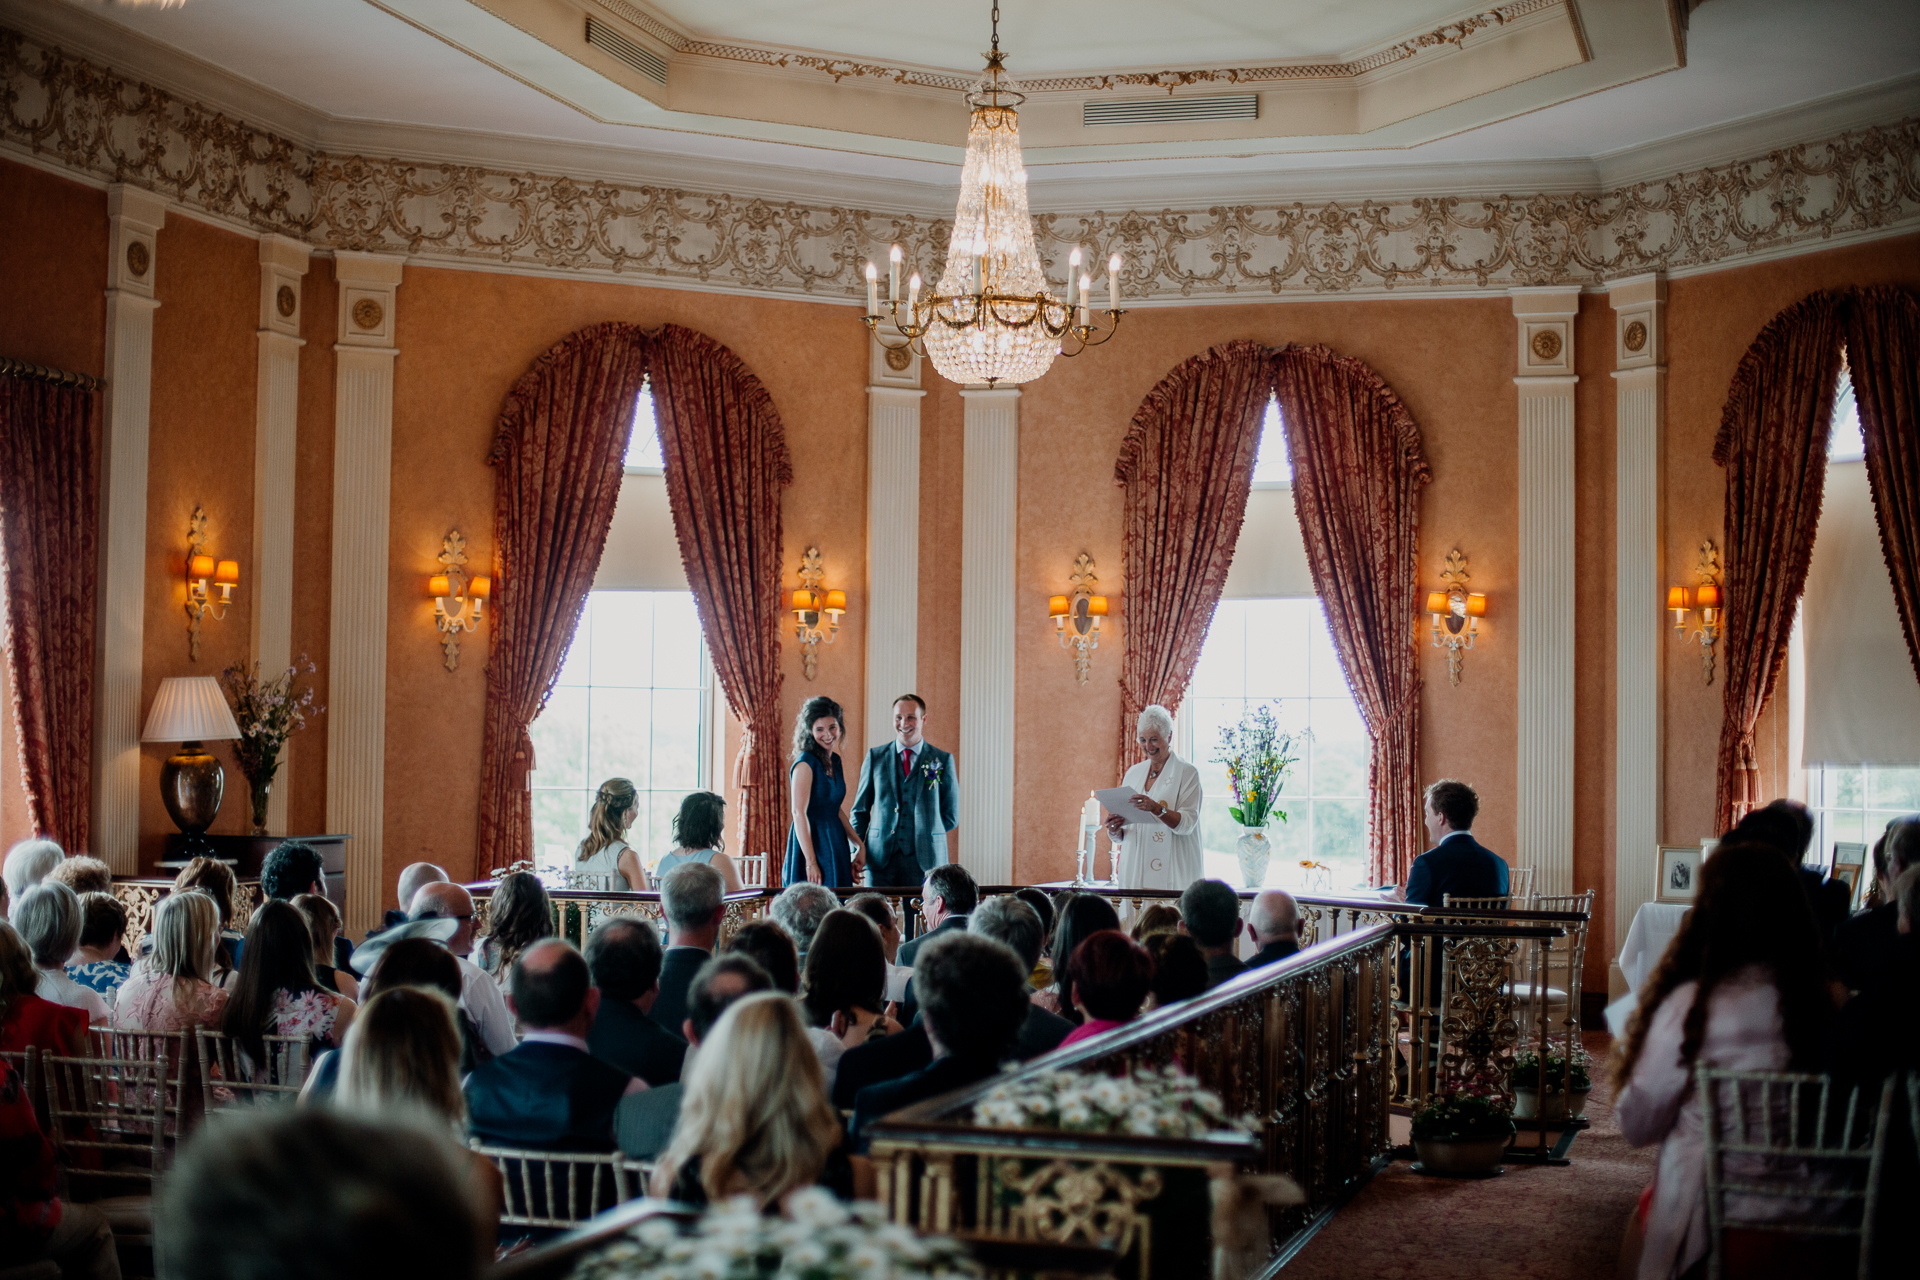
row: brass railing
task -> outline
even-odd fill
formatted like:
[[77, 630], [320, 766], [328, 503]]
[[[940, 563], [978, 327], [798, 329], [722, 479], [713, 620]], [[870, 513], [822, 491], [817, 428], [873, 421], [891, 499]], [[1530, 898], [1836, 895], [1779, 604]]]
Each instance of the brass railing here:
[[[572, 889], [549, 889], [554, 933], [581, 948], [594, 927], [615, 916], [636, 916], [652, 922], [664, 934], [664, 917], [660, 893], [652, 891], [615, 891]], [[772, 895], [764, 890], [749, 890], [725, 896], [726, 909], [720, 935], [722, 942], [728, 941], [741, 926], [762, 916]], [[475, 936], [487, 933], [493, 881], [465, 885], [475, 900]]]

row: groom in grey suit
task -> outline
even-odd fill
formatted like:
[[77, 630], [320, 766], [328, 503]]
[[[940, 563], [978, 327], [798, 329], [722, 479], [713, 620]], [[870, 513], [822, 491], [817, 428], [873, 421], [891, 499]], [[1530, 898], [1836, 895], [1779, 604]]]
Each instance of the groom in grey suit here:
[[925, 703], [917, 694], [905, 694], [893, 703], [896, 740], [872, 748], [864, 760], [852, 810], [854, 838], [865, 848], [873, 886], [920, 887], [928, 870], [948, 861], [946, 835], [957, 826], [957, 784], [951, 755], [924, 742]]

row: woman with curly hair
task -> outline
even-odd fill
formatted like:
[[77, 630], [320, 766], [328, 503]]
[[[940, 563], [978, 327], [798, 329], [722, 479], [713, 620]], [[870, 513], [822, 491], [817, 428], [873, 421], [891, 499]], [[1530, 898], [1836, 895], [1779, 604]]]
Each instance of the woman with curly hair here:
[[549, 895], [537, 876], [522, 870], [508, 875], [496, 885], [491, 898], [488, 933], [481, 939], [476, 960], [504, 991], [513, 963], [526, 948], [542, 938], [555, 935]]
[[785, 885], [808, 881], [831, 888], [854, 885], [864, 866], [864, 853], [855, 846], [852, 828], [843, 807], [849, 790], [836, 749], [844, 734], [843, 710], [833, 699], [818, 695], [804, 704], [796, 719], [790, 775], [790, 809], [792, 822], [783, 873]]

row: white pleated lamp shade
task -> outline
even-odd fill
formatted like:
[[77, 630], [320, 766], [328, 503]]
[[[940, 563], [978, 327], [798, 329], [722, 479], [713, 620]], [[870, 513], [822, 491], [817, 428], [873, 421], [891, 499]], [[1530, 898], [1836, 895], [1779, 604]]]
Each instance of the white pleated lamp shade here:
[[183, 742], [239, 739], [241, 734], [215, 676], [162, 678], [141, 738], [146, 742]]

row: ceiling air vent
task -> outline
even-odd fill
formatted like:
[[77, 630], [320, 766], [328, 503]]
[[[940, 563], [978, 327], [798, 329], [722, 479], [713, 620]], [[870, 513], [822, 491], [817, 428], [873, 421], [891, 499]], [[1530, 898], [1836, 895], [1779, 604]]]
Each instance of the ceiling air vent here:
[[588, 43], [658, 83], [665, 84], [667, 80], [667, 63], [661, 56], [609, 26], [588, 17], [586, 21], [586, 38]]
[[1083, 104], [1083, 126], [1088, 128], [1149, 124], [1258, 119], [1258, 93], [1243, 94], [1196, 97], [1165, 97], [1117, 101], [1109, 100], [1088, 101]]

